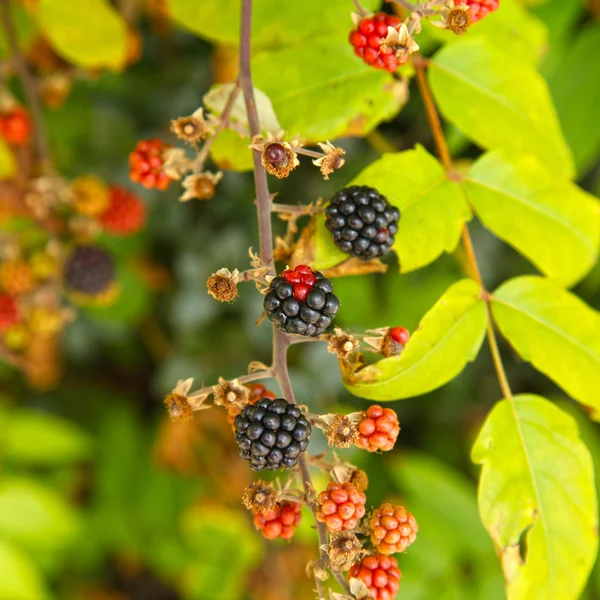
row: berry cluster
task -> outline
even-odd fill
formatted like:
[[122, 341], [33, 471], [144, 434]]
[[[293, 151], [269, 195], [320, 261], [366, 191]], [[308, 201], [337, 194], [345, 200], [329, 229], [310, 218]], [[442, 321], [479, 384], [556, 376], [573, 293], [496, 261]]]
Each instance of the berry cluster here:
[[17, 305], [13, 297], [7, 294], [0, 293], [0, 331], [4, 331], [15, 325], [19, 319], [19, 313]]
[[401, 573], [394, 558], [382, 555], [371, 556], [367, 556], [359, 563], [353, 566], [349, 573], [350, 578], [357, 578], [361, 580], [368, 589], [369, 594], [368, 598], [372, 600], [393, 600], [398, 592], [400, 583]]
[[468, 6], [469, 10], [470, 22], [474, 23], [482, 19], [489, 14], [497, 10], [499, 5], [499, 0], [462, 0], [462, 2]]
[[160, 190], [165, 190], [168, 186], [171, 180], [166, 174], [163, 169], [164, 165], [164, 159], [163, 155], [164, 151], [170, 147], [157, 138], [146, 140], [141, 140], [129, 157], [129, 161], [130, 171], [129, 175], [131, 180], [142, 185], [147, 188], [156, 188]]
[[137, 233], [144, 225], [146, 218], [146, 208], [138, 196], [125, 188], [121, 186], [111, 186], [108, 207], [100, 214], [99, 219], [105, 229], [111, 233], [118, 235], [131, 235]]
[[32, 127], [31, 120], [28, 111], [23, 107], [17, 107], [0, 116], [0, 136], [6, 140], [10, 144], [16, 146], [26, 145], [31, 137]]
[[252, 469], [258, 471], [266, 468], [270, 470], [289, 469], [296, 465], [300, 456], [307, 448], [312, 428], [310, 422], [301, 412], [298, 406], [282, 398], [276, 399], [263, 398], [253, 405], [247, 405], [234, 420], [235, 434], [240, 454], [244, 459], [249, 461]]
[[325, 524], [329, 532], [335, 533], [347, 530], [354, 530], [365, 513], [365, 509], [366, 497], [364, 493], [359, 491], [352, 483], [348, 482], [343, 484], [333, 481], [328, 484], [327, 489], [319, 494], [317, 501], [317, 519]]
[[386, 503], [374, 511], [370, 521], [371, 535], [371, 541], [380, 553], [387, 555], [399, 552], [403, 552], [407, 547], [415, 541], [418, 529], [416, 521], [413, 515], [407, 512], [405, 508], [401, 506], [396, 506]]
[[112, 256], [105, 250], [97, 246], [81, 245], [76, 247], [66, 262], [64, 269], [65, 284], [70, 291], [82, 294], [91, 295], [99, 294], [107, 289], [114, 277], [114, 266]]
[[364, 260], [372, 259], [383, 255], [388, 252], [393, 245], [395, 235], [398, 231], [398, 222], [400, 215], [398, 208], [391, 206], [385, 197], [375, 189], [367, 186], [350, 186], [336, 193], [331, 199], [325, 210], [327, 228], [332, 234], [334, 243], [341, 251]]
[[31, 267], [27, 262], [19, 258], [4, 261], [0, 266], [0, 285], [6, 293], [12, 296], [17, 296], [31, 291], [36, 283], [35, 276]]
[[393, 448], [400, 430], [397, 414], [391, 409], [384, 409], [378, 405], [372, 405], [367, 410], [364, 417], [358, 426], [359, 432], [359, 437], [356, 443], [357, 446], [370, 452], [383, 451], [387, 451]]
[[398, 28], [402, 21], [396, 16], [380, 12], [375, 15], [361, 20], [357, 28], [350, 33], [349, 40], [353, 47], [356, 55], [363, 59], [365, 63], [379, 69], [384, 69], [390, 72], [394, 72], [400, 64], [396, 56], [391, 48], [381, 48], [381, 44], [388, 34], [388, 27]]
[[293, 537], [295, 529], [299, 524], [301, 520], [301, 512], [302, 504], [294, 502], [284, 502], [278, 505], [272, 510], [256, 512], [253, 521], [256, 529], [260, 531], [265, 538], [269, 540], [273, 540], [277, 538], [288, 540]]
[[340, 301], [333, 293], [333, 285], [322, 273], [313, 271], [308, 265], [300, 265], [293, 270], [287, 269], [273, 279], [264, 300], [264, 308], [269, 319], [281, 330], [290, 333], [316, 337], [322, 334], [329, 326], [340, 307]]

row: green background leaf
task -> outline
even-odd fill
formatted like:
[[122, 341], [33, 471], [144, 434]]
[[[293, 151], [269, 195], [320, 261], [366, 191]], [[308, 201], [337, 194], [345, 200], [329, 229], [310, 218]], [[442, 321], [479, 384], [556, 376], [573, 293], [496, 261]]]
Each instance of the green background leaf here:
[[455, 125], [480, 146], [491, 149], [504, 148], [516, 154], [530, 153], [536, 156], [555, 173], [570, 177], [575, 173], [571, 153], [562, 134], [546, 83], [539, 74], [530, 67], [514, 60], [513, 56], [497, 49], [488, 41], [482, 38], [471, 39], [467, 39], [444, 47], [432, 59], [428, 73], [433, 94], [441, 112], [447, 120]]
[[[506, 579], [508, 600], [542, 600], [551, 599], [569, 600], [578, 598], [595, 560], [598, 542], [597, 523], [597, 506], [591, 457], [581, 440], [574, 420], [541, 396], [521, 395], [498, 403], [488, 417], [473, 448], [472, 457], [474, 462], [482, 465], [479, 493], [479, 504], [482, 520], [499, 549]], [[519, 547], [522, 535], [526, 536], [526, 550]], [[523, 563], [519, 551], [526, 553]]]
[[555, 175], [532, 156], [521, 156], [511, 159], [497, 152], [484, 154], [472, 167], [464, 184], [467, 196], [485, 226], [528, 258], [545, 274], [565, 285], [572, 285], [583, 277], [596, 263], [600, 241], [600, 202], [577, 186]]
[[15, 547], [0, 538], [0, 598], [8, 600], [45, 600], [49, 597], [39, 573], [26, 555], [22, 553]]
[[600, 411], [600, 314], [578, 298], [547, 279], [534, 276], [524, 276], [509, 280], [494, 292], [491, 300], [493, 315], [502, 333], [524, 359], [555, 382], [577, 401]]
[[400, 356], [385, 358], [360, 370], [351, 381], [343, 382], [348, 390], [356, 396], [376, 400], [404, 399], [431, 391], [453, 379], [461, 372], [467, 363], [475, 358], [484, 338], [487, 317], [485, 304], [481, 298], [479, 286], [472, 280], [464, 279], [451, 286], [447, 291], [424, 317]]

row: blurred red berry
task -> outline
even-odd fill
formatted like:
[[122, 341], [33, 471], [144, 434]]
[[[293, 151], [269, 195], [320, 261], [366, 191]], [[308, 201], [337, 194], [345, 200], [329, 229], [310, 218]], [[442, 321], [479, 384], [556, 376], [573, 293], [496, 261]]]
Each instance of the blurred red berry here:
[[6, 294], [0, 293], [0, 331], [3, 331], [11, 327], [17, 323], [19, 318], [18, 309], [14, 298]]
[[148, 140], [141, 140], [129, 157], [130, 175], [131, 180], [142, 185], [147, 188], [155, 188], [162, 190], [167, 188], [171, 180], [163, 170], [164, 164], [163, 152], [170, 147], [159, 139], [155, 138]]
[[0, 134], [9, 144], [18, 146], [27, 144], [30, 140], [32, 129], [32, 125], [28, 111], [23, 107], [18, 107], [0, 117]]
[[468, 6], [469, 10], [470, 22], [474, 23], [480, 20], [492, 12], [496, 11], [499, 6], [499, 0], [462, 0], [462, 2]]
[[137, 233], [143, 226], [146, 220], [146, 208], [141, 199], [134, 193], [121, 186], [111, 186], [110, 191], [109, 204], [105, 211], [98, 218], [107, 231], [119, 235], [131, 235]]

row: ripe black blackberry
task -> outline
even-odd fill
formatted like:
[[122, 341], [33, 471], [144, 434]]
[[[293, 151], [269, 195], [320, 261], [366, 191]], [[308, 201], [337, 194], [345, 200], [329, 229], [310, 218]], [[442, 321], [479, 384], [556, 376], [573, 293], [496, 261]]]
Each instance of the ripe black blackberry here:
[[239, 449], [240, 456], [249, 461], [252, 469], [258, 471], [266, 468], [270, 470], [289, 469], [295, 466], [302, 452], [306, 450], [311, 432], [311, 425], [307, 418], [302, 414], [298, 406], [282, 398], [275, 399], [263, 398], [254, 404], [246, 406], [234, 419], [235, 436]]
[[114, 266], [112, 256], [105, 250], [97, 246], [77, 245], [65, 265], [64, 272], [65, 282], [70, 291], [93, 295], [103, 292], [113, 280], [114, 274]]
[[273, 279], [264, 300], [264, 308], [268, 317], [281, 330], [288, 333], [310, 336], [319, 336], [328, 328], [340, 307], [340, 301], [333, 293], [333, 285], [322, 273], [313, 271], [308, 265], [299, 265], [293, 270], [287, 269]]
[[394, 243], [394, 237], [398, 230], [398, 223], [400, 216], [400, 211], [395, 207], [390, 205], [386, 198], [375, 189], [367, 186], [350, 186], [337, 192], [331, 199], [329, 204], [325, 209], [327, 229], [332, 233], [334, 243], [342, 251], [352, 256], [367, 260], [381, 256], [388, 252]]

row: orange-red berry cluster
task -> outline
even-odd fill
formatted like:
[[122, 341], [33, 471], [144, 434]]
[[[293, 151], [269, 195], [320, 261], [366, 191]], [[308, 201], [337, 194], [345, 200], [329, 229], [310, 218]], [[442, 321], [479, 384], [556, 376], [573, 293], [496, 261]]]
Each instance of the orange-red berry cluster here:
[[382, 41], [388, 36], [388, 27], [398, 28], [401, 22], [400, 18], [394, 15], [391, 15], [381, 12], [373, 16], [363, 19], [359, 24], [357, 28], [350, 33], [349, 40], [353, 47], [356, 55], [362, 58], [365, 63], [379, 69], [384, 69], [390, 72], [394, 72], [398, 67], [401, 64], [395, 54], [392, 48], [381, 49]]
[[366, 556], [362, 561], [351, 568], [349, 575], [352, 578], [358, 578], [365, 584], [369, 592], [369, 599], [376, 600], [393, 600], [398, 592], [400, 583], [401, 573], [394, 558], [382, 555], [375, 556]]
[[469, 7], [470, 22], [474, 23], [480, 20], [492, 12], [498, 9], [499, 4], [499, 0], [463, 0], [461, 1]]
[[0, 331], [4, 331], [17, 323], [19, 319], [19, 313], [17, 305], [13, 297], [9, 296], [8, 294], [0, 293]]
[[346, 530], [352, 530], [356, 528], [360, 520], [365, 515], [365, 509], [366, 497], [364, 493], [359, 491], [352, 483], [348, 482], [343, 484], [333, 481], [328, 484], [327, 489], [319, 494], [317, 501], [317, 519], [325, 524], [329, 532], [340, 532]]
[[388, 408], [384, 409], [378, 405], [373, 405], [365, 412], [365, 417], [358, 425], [359, 433], [359, 437], [356, 445], [371, 452], [392, 450], [400, 430], [398, 419], [396, 413], [392, 410]]
[[163, 169], [164, 165], [164, 159], [163, 155], [164, 151], [170, 147], [159, 139], [155, 138], [147, 140], [141, 140], [129, 157], [130, 175], [131, 180], [142, 185], [147, 188], [156, 188], [160, 190], [165, 190], [168, 186], [171, 180], [166, 174]]
[[28, 111], [23, 107], [17, 107], [0, 116], [0, 136], [6, 140], [9, 144], [17, 146], [22, 145], [26, 145], [29, 141], [32, 131], [32, 126], [30, 117]]
[[110, 188], [110, 193], [108, 206], [98, 218], [106, 230], [117, 235], [131, 235], [137, 233], [144, 225], [146, 218], [146, 207], [138, 196], [124, 187], [115, 185]]
[[396, 506], [386, 503], [374, 511], [370, 521], [371, 535], [371, 541], [380, 553], [387, 555], [399, 552], [403, 552], [407, 547], [415, 541], [418, 530], [418, 526], [413, 515], [406, 511], [404, 507], [400, 506]]
[[292, 538], [296, 528], [299, 524], [301, 520], [301, 504], [293, 502], [285, 502], [277, 505], [275, 509], [268, 511], [257, 512], [254, 517], [254, 524], [257, 530], [261, 531], [262, 535], [269, 540], [280, 538], [288, 540]]

